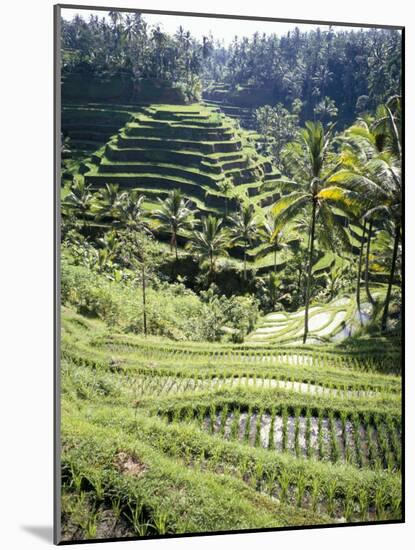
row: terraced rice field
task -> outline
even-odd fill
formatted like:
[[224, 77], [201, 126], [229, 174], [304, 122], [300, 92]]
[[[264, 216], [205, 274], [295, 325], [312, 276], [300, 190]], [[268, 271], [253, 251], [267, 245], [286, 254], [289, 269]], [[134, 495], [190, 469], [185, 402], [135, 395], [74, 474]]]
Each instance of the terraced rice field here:
[[[267, 158], [257, 153], [255, 149], [255, 139], [217, 106], [202, 103], [187, 106], [167, 105], [103, 105], [99, 104], [67, 105], [63, 108], [62, 123], [63, 136], [68, 140], [69, 151], [63, 154], [63, 181], [69, 181], [75, 175], [82, 177], [96, 190], [108, 183], [116, 183], [122, 188], [137, 189], [145, 195], [144, 209], [151, 212], [158, 204], [157, 199], [165, 197], [172, 189], [180, 189], [200, 215], [212, 214], [219, 216], [236, 209], [239, 200], [247, 195], [257, 207], [269, 205], [279, 197], [274, 184], [280, 175]], [[273, 254], [261, 255], [263, 245], [248, 251], [248, 269], [267, 270], [274, 262]], [[237, 266], [241, 263], [242, 251], [235, 247], [229, 260]], [[233, 188], [226, 196], [221, 186], [224, 181], [231, 182]], [[282, 267], [287, 260], [287, 253], [280, 253], [277, 264]]]
[[131, 118], [132, 114], [128, 107], [94, 104], [79, 105], [69, 104], [62, 107], [62, 130], [65, 141], [62, 154], [63, 160], [62, 177], [63, 181], [79, 173], [82, 162], [88, 159], [98, 150]]
[[62, 525], [65, 540], [169, 534], [396, 519], [401, 518], [401, 385], [399, 348], [386, 339], [363, 342], [356, 351], [338, 344], [301, 346], [254, 342], [241, 345], [169, 341], [126, 334], [116, 334], [100, 321], [85, 318], [64, 307], [62, 322]]
[[219, 212], [224, 210], [225, 198], [219, 186], [228, 177], [236, 187], [239, 193], [243, 192], [256, 197], [256, 202], [261, 203], [262, 192], [270, 191], [272, 182], [277, 176], [268, 160], [256, 154], [254, 144], [250, 142], [249, 135], [235, 126], [231, 120], [214, 107], [200, 104], [188, 106], [155, 105], [136, 107], [129, 120], [86, 165], [89, 171], [85, 173], [86, 181], [97, 188], [106, 183], [118, 183], [121, 187], [136, 188], [152, 195], [160, 196], [177, 187], [203, 211]]
[[255, 121], [254, 116], [254, 109], [245, 107], [239, 107], [235, 105], [232, 105], [225, 101], [217, 99], [217, 100], [205, 98], [203, 102], [206, 105], [219, 108], [227, 116], [236, 120], [240, 123], [243, 128], [250, 130], [254, 128]]
[[[370, 303], [361, 303], [360, 314], [356, 306], [355, 297], [345, 296], [334, 300], [328, 304], [311, 306], [309, 310], [309, 333], [308, 342], [316, 344], [333, 341], [341, 341], [352, 335], [371, 318], [373, 309]], [[277, 312], [266, 315], [257, 329], [248, 336], [247, 340], [251, 343], [284, 343], [294, 345], [301, 344], [304, 326], [304, 308], [294, 313]], [[381, 287], [374, 292], [376, 297], [383, 296], [384, 291]]]
[[[271, 205], [279, 196], [275, 184], [280, 175], [268, 159], [255, 151], [258, 136], [234, 123], [237, 119], [245, 128], [252, 125], [252, 115], [243, 108], [229, 106], [220, 101], [206, 100], [201, 103], [187, 106], [167, 105], [117, 105], [93, 103], [64, 105], [62, 113], [62, 128], [64, 139], [62, 182], [70, 182], [73, 176], [82, 177], [96, 190], [108, 183], [117, 183], [121, 188], [138, 189], [147, 197], [143, 208], [150, 212], [155, 206], [159, 197], [163, 198], [173, 189], [180, 189], [203, 216], [209, 212], [222, 217], [228, 211], [235, 210], [240, 197], [247, 195], [257, 207]], [[274, 263], [273, 253], [263, 255], [261, 245], [248, 250], [248, 268], [266, 272]], [[332, 253], [326, 253], [317, 260], [315, 277], [327, 270], [334, 261]], [[361, 233], [358, 227], [350, 226], [350, 241], [357, 252]], [[242, 253], [236, 246], [229, 261], [240, 267]], [[277, 264], [281, 269], [289, 259], [289, 251], [278, 253]], [[230, 181], [234, 186], [232, 192], [225, 195], [221, 186], [224, 181]]]
[[[106, 105], [94, 103], [81, 105], [71, 104], [64, 106], [62, 116], [62, 130], [69, 147], [68, 151], [63, 150], [63, 182], [68, 181], [75, 175], [83, 177], [96, 190], [108, 183], [117, 183], [122, 188], [138, 189], [146, 196], [145, 211], [151, 211], [157, 203], [157, 198], [163, 198], [173, 189], [180, 189], [202, 215], [209, 213], [222, 216], [228, 211], [235, 210], [239, 198], [246, 194], [257, 207], [271, 205], [279, 196], [275, 184], [280, 175], [268, 159], [255, 151], [257, 139], [253, 132], [242, 129], [233, 121], [237, 120], [246, 127], [252, 125], [246, 122], [246, 117], [252, 116], [242, 108], [229, 106], [219, 101], [206, 100], [202, 103], [188, 106], [166, 105]], [[266, 271], [273, 266], [274, 258], [272, 253], [263, 256], [261, 245], [248, 250], [248, 269]], [[316, 278], [329, 268], [335, 260], [332, 253], [325, 252], [316, 262], [315, 273]], [[361, 230], [355, 226], [349, 226], [350, 240], [357, 253], [360, 243]], [[285, 251], [278, 254], [277, 262], [278, 268], [282, 268], [289, 259], [289, 253]], [[234, 186], [233, 192], [226, 196], [221, 186], [224, 181], [231, 181]], [[241, 254], [236, 247], [229, 261], [239, 267]]]

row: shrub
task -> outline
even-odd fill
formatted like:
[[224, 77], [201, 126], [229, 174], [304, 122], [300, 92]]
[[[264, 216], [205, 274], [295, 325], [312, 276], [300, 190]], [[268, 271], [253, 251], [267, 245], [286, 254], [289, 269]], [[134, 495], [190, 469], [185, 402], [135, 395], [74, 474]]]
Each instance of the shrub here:
[[[237, 337], [242, 339], [245, 334], [253, 328], [258, 314], [257, 303], [250, 297], [235, 296], [228, 298], [211, 293], [204, 293], [203, 300], [182, 284], [161, 282], [155, 278], [147, 288], [147, 326], [150, 334], [169, 337], [175, 340], [219, 340], [225, 333], [224, 326], [234, 330]], [[100, 318], [110, 326], [122, 331], [137, 333], [143, 332], [143, 312], [141, 280], [110, 281], [105, 275], [95, 273], [84, 266], [74, 266], [63, 258], [61, 276], [61, 303], [71, 306], [84, 315]]]

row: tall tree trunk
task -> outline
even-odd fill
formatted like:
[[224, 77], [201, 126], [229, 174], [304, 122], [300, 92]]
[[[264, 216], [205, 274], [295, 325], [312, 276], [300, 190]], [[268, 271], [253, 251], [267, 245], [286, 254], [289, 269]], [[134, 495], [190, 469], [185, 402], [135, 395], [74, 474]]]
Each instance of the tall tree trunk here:
[[209, 286], [212, 281], [213, 281], [213, 276], [212, 278], [213, 272], [213, 254], [211, 251], [209, 254], [210, 262], [209, 273], [208, 277], [209, 283]]
[[246, 280], [246, 245], [244, 246], [244, 250], [243, 267], [243, 276], [245, 282]]
[[177, 243], [177, 238], [175, 234], [176, 233], [172, 233], [172, 237], [170, 242], [170, 246], [171, 252], [172, 254], [174, 249], [175, 259], [172, 263], [171, 268], [171, 275], [172, 279], [176, 279], [177, 273], [178, 256]]
[[143, 261], [142, 266], [142, 293], [143, 315], [143, 322], [144, 334], [146, 338], [147, 336], [147, 322], [146, 301], [146, 285], [145, 270], [145, 266]]
[[360, 249], [358, 267], [357, 281], [356, 292], [356, 300], [357, 308], [361, 325], [363, 325], [362, 315], [361, 314], [360, 291], [360, 286], [362, 267], [363, 253], [366, 231], [366, 219], [364, 222]]
[[88, 218], [88, 209], [85, 209], [82, 214], [83, 230], [84, 232], [86, 237], [90, 237], [91, 235], [91, 226], [90, 222]]
[[178, 249], [177, 240], [177, 236], [178, 235], [174, 234], [174, 242], [175, 252], [175, 256], [176, 264], [178, 261]]
[[306, 293], [305, 298], [305, 308], [304, 327], [303, 344], [305, 344], [307, 339], [308, 331], [308, 319], [309, 309], [310, 293], [311, 285], [312, 267], [313, 261], [314, 243], [315, 233], [316, 211], [317, 202], [313, 198], [312, 213], [312, 220], [310, 236], [310, 245], [308, 266], [307, 273]]
[[[299, 278], [299, 288], [300, 286], [302, 275], [303, 273], [307, 274], [307, 260], [304, 260], [304, 266], [302, 261], [301, 264], [301, 272]], [[307, 247], [307, 253], [309, 256], [310, 252], [311, 236], [311, 232], [310, 230], [308, 234]], [[302, 297], [302, 302], [305, 306], [306, 296], [306, 291], [307, 283], [306, 281], [305, 287], [302, 291], [301, 293]]]
[[371, 220], [369, 226], [368, 230], [367, 245], [366, 253], [365, 274], [365, 288], [367, 297], [372, 306], [375, 302], [372, 295], [371, 296], [369, 285], [369, 260], [371, 240], [372, 234], [372, 229], [373, 223]]
[[381, 331], [385, 332], [387, 326], [387, 322], [388, 312], [391, 294], [392, 286], [393, 282], [399, 243], [400, 235], [400, 225], [398, 222], [395, 227], [395, 235], [394, 244], [391, 267], [388, 286], [382, 318], [381, 325]]

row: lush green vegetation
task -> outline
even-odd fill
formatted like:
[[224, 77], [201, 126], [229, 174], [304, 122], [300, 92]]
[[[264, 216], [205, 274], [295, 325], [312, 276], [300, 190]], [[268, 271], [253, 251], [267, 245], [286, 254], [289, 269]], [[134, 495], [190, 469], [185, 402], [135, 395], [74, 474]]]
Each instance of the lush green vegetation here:
[[[210, 36], [195, 36], [187, 29], [180, 27], [173, 36], [158, 26], [149, 26], [144, 15], [113, 12], [107, 20], [93, 15], [87, 23], [80, 16], [62, 23], [63, 83], [67, 97], [97, 100], [108, 97], [126, 102], [151, 101], [150, 97], [159, 94], [164, 102], [191, 101], [200, 99], [203, 90], [210, 100], [221, 103], [230, 115], [240, 115], [249, 124], [250, 114], [246, 107], [281, 104], [287, 109], [296, 100], [294, 111], [301, 113], [301, 122], [317, 117], [324, 121], [337, 115], [343, 124], [350, 124], [358, 114], [371, 110], [391, 96], [399, 93], [401, 73], [401, 32], [378, 29], [336, 30], [332, 27], [328, 31], [314, 30], [302, 32], [297, 28], [282, 36], [255, 33], [251, 38], [238, 36], [227, 46]], [[86, 83], [79, 92], [78, 82]]]
[[399, 518], [401, 502], [400, 457], [400, 376], [388, 374], [399, 362], [399, 348], [391, 346], [387, 361], [368, 344], [350, 352], [334, 348], [311, 348], [257, 347], [196, 344], [174, 345], [164, 340], [121, 334], [98, 320], [89, 320], [64, 308], [62, 336], [62, 372], [63, 452], [62, 457], [64, 538], [92, 538], [222, 530]]
[[62, 539], [68, 540], [92, 539], [401, 519], [401, 344], [402, 218], [399, 31], [293, 32], [281, 37], [268, 35], [236, 39], [227, 47], [211, 37], [194, 37], [182, 27], [173, 36], [146, 23], [145, 16], [113, 13], [106, 19], [63, 21], [61, 237]]

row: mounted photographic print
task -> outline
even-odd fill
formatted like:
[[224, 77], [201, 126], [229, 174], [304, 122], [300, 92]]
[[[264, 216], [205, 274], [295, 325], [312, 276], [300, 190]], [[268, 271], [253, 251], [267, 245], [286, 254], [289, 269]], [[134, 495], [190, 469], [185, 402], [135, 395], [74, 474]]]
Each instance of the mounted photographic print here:
[[55, 457], [55, 544], [169, 537], [404, 521], [402, 376], [404, 256], [403, 185], [403, 28], [248, 17], [55, 5], [56, 279]]

